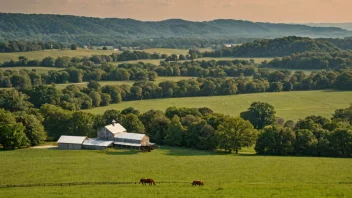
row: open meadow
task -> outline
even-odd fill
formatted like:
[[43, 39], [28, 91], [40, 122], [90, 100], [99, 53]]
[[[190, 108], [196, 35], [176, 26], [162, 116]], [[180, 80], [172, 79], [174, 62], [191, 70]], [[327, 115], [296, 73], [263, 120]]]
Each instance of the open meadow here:
[[301, 91], [291, 92], [269, 93], [244, 94], [229, 96], [199, 97], [177, 98], [164, 99], [146, 100], [123, 102], [119, 104], [113, 104], [106, 107], [93, 108], [86, 111], [96, 114], [103, 114], [105, 110], [114, 109], [121, 110], [128, 107], [132, 107], [143, 112], [153, 109], [164, 110], [169, 107], [173, 106], [182, 107], [207, 107], [212, 109], [216, 112], [234, 116], [239, 116], [241, 112], [247, 110], [251, 103], [256, 101], [267, 102], [274, 106], [278, 116], [283, 118], [286, 120], [291, 119], [296, 121], [301, 118], [312, 115], [320, 115], [330, 118], [336, 109], [341, 108], [347, 108], [352, 102], [352, 91], [344, 92], [327, 90], [325, 91]]
[[101, 55], [110, 55], [115, 51], [111, 50], [91, 50], [87, 49], [87, 50], [83, 49], [80, 49], [76, 50], [46, 50], [40, 51], [22, 52], [2, 53], [0, 53], [0, 62], [15, 60], [17, 61], [19, 56], [24, 56], [28, 58], [30, 60], [41, 60], [46, 57], [50, 56], [54, 58], [65, 56], [72, 57], [82, 57], [94, 55], [96, 54]]
[[[348, 197], [352, 195], [352, 160], [340, 158], [290, 157], [257, 156], [250, 153], [230, 154], [199, 151], [180, 148], [162, 147], [161, 149], [145, 153], [123, 150], [90, 151], [86, 150], [74, 151], [67, 151], [52, 149], [25, 149], [13, 151], [0, 151], [0, 179], [0, 185], [17, 184], [84, 182], [138, 182], [140, 178], [152, 178], [157, 182], [155, 186], [143, 186], [139, 184], [110, 185], [66, 186], [54, 187], [0, 188], [0, 197], [93, 197], [142, 197], [180, 197]], [[192, 187], [191, 182], [198, 179], [204, 181], [205, 187]], [[186, 182], [177, 184], [158, 184], [158, 182]]]

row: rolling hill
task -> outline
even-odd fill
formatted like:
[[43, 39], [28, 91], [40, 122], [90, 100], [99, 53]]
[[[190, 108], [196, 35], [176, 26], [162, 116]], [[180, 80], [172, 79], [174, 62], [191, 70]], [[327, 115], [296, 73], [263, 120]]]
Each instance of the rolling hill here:
[[99, 18], [85, 17], [62, 15], [34, 14], [18, 14], [0, 13], [0, 40], [38, 40], [64, 42], [75, 42], [83, 44], [87, 44], [96, 40], [104, 41], [105, 40], [154, 38], [161, 37], [206, 38], [243, 37], [249, 38], [258, 37], [277, 37], [293, 35], [299, 36], [322, 37], [342, 37], [352, 35], [349, 31], [340, 28], [332, 27], [312, 27], [304, 25], [292, 24], [259, 23], [239, 20], [226, 20], [222, 19], [211, 21], [199, 22], [187, 21], [179, 19], [172, 19], [163, 21], [147, 22], [130, 19], [106, 18], [105, 19]]

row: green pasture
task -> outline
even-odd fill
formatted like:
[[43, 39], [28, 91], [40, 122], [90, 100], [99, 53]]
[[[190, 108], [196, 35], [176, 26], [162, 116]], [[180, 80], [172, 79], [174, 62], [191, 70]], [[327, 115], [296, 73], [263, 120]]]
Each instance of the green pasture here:
[[[176, 81], [187, 80], [193, 78], [197, 79], [195, 78], [197, 77], [186, 77], [181, 76], [177, 77], [159, 77], [154, 81], [148, 81], [157, 84], [164, 81]], [[129, 80], [131, 81], [99, 81], [99, 83], [101, 86], [110, 85], [120, 85], [125, 84], [133, 86], [132, 85], [137, 81], [133, 81]], [[55, 86], [60, 89], [63, 89], [69, 85], [75, 85], [81, 87], [86, 87], [88, 83], [89, 82], [81, 82], [83, 83], [78, 83], [60, 84], [56, 84]]]
[[[352, 193], [352, 159], [304, 157], [290, 157], [258, 156], [251, 153], [240, 153], [239, 155], [198, 151], [181, 148], [173, 148], [161, 146], [161, 150], [155, 150], [149, 153], [142, 153], [134, 151], [122, 150], [90, 151], [85, 150], [77, 151], [64, 151], [53, 149], [27, 149], [11, 151], [0, 151], [0, 185], [17, 184], [50, 183], [83, 182], [138, 182], [140, 178], [151, 178], [155, 180], [157, 186], [144, 186], [140, 184], [122, 185], [105, 185], [45, 187], [13, 188], [0, 188], [0, 197], [46, 197], [154, 197], [300, 197], [350, 197]], [[204, 180], [205, 187], [192, 187], [191, 182], [195, 180]], [[188, 182], [183, 184], [157, 184], [161, 182]]]
[[269, 93], [244, 94], [229, 96], [199, 97], [175, 98], [166, 99], [144, 100], [124, 102], [117, 104], [113, 104], [106, 107], [93, 108], [86, 111], [96, 114], [103, 114], [105, 110], [114, 109], [121, 110], [128, 107], [132, 107], [144, 112], [153, 109], [164, 110], [169, 107], [173, 106], [182, 107], [207, 107], [212, 109], [216, 112], [234, 116], [238, 116], [249, 107], [251, 103], [256, 101], [267, 102], [274, 106], [278, 116], [283, 118], [286, 120], [291, 119], [296, 121], [301, 118], [312, 115], [320, 115], [330, 118], [336, 109], [341, 108], [347, 108], [352, 102], [352, 91], [346, 92], [334, 91], [330, 90], [328, 91], [301, 91], [291, 92]]
[[47, 71], [54, 70], [60, 70], [64, 68], [47, 67], [29, 67], [23, 66], [25, 67], [0, 67], [0, 70], [4, 70], [2, 71], [9, 70], [15, 71], [24, 70], [36, 70], [37, 73], [46, 74], [49, 72]]
[[19, 55], [20, 56], [25, 56], [30, 60], [41, 60], [46, 57], [50, 56], [55, 58], [63, 56], [76, 57], [83, 57], [88, 56], [88, 57], [95, 54], [102, 55], [109, 55], [115, 52], [112, 50], [92, 50], [86, 49], [88, 50], [82, 49], [78, 49], [80, 50], [45, 50], [41, 51], [23, 52], [4, 53], [0, 53], [0, 62], [8, 61], [13, 60], [18, 60]]

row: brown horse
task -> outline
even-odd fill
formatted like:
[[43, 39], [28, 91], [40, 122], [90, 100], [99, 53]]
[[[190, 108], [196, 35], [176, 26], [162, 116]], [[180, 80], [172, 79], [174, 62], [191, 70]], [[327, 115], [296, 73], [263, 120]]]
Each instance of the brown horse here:
[[146, 185], [148, 183], [150, 185], [156, 185], [153, 179], [140, 179], [140, 183], [142, 183], [142, 185]]
[[195, 185], [204, 186], [204, 182], [200, 180], [196, 180], [192, 182], [192, 186], [197, 186]]

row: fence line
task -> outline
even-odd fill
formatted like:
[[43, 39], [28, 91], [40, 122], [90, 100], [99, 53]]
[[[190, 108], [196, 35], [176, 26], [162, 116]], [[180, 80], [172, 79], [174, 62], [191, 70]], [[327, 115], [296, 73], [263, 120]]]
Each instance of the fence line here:
[[[31, 187], [50, 186], [70, 186], [89, 185], [126, 185], [139, 184], [139, 182], [73, 182], [69, 183], [47, 183], [29, 184], [22, 184], [4, 185], [0, 185], [0, 188], [7, 188], [26, 187]], [[193, 184], [190, 182], [156, 182], [156, 184]], [[150, 185], [148, 184], [147, 184], [145, 185]]]

